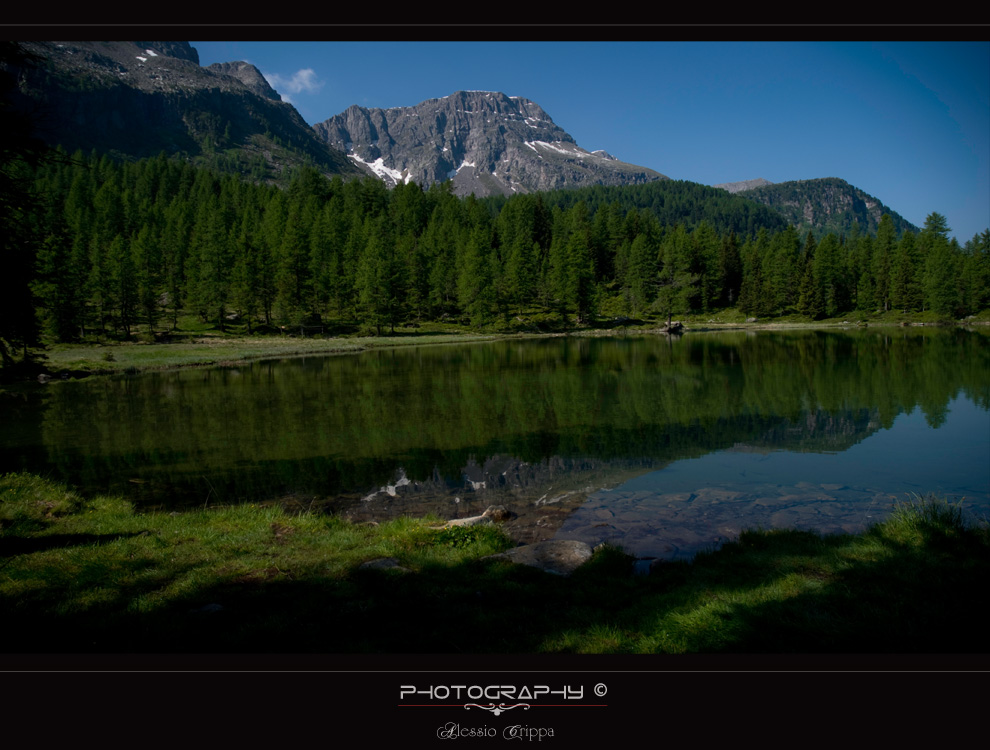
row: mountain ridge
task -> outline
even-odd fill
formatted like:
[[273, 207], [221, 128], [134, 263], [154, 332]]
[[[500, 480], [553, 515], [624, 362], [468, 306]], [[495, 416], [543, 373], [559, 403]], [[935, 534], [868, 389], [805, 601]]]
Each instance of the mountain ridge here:
[[20, 42], [24, 49], [35, 56], [37, 64], [14, 65], [11, 70], [18, 81], [19, 105], [40, 114], [38, 125], [42, 139], [68, 150], [99, 151], [125, 158], [152, 157], [162, 151], [208, 166], [251, 174], [256, 179], [275, 180], [294, 166], [313, 165], [326, 175], [356, 176], [362, 174], [344, 155], [329, 148], [316, 135], [291, 104], [283, 102], [254, 65], [245, 62], [221, 63], [202, 68], [197, 51], [187, 42], [50, 42]]
[[313, 126], [321, 138], [392, 185], [412, 180], [424, 186], [452, 179], [454, 193], [462, 196], [525, 193], [590, 185], [640, 184], [669, 178], [651, 169], [622, 162], [604, 151], [590, 152], [581, 148], [539, 105], [528, 99], [499, 92], [462, 90], [443, 97], [428, 99], [412, 107], [366, 108], [354, 105], [343, 112]]
[[[326, 176], [373, 175], [391, 186], [414, 180], [423, 187], [450, 179], [455, 195], [494, 196], [586, 187], [636, 185], [670, 179], [656, 170], [622, 162], [604, 150], [586, 151], [533, 100], [496, 91], [462, 90], [409, 107], [367, 108], [356, 105], [311, 127], [250, 62], [236, 61], [201, 66], [198, 51], [187, 42], [19, 42], [42, 59], [42, 65], [17, 71], [22, 99], [46, 114], [44, 139], [71, 152], [96, 150], [127, 159], [154, 156], [161, 152], [260, 181], [277, 182], [297, 166], [314, 166]], [[841, 179], [832, 177], [776, 183], [760, 178], [714, 186], [769, 207], [803, 231], [848, 233], [854, 225], [874, 233], [884, 212], [893, 216], [897, 233], [920, 230], [872, 196]]]

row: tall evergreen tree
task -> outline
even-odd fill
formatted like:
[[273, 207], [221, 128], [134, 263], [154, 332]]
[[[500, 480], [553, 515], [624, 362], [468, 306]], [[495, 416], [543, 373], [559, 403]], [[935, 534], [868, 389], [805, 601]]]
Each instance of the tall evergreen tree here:
[[954, 316], [959, 302], [958, 287], [958, 271], [956, 267], [956, 258], [951, 249], [948, 237], [949, 230], [945, 217], [933, 211], [927, 218], [918, 240], [920, 250], [924, 260], [924, 297], [926, 307], [939, 315], [949, 317]]
[[889, 214], [884, 214], [881, 218], [876, 237], [872, 247], [871, 270], [875, 305], [885, 312], [891, 309], [891, 271], [895, 249], [896, 234], [892, 219]]
[[841, 256], [841, 248], [837, 236], [833, 233], [828, 233], [816, 247], [813, 263], [813, 273], [817, 292], [820, 296], [821, 302], [821, 312], [826, 317], [834, 317], [842, 310], [847, 308], [847, 295], [844, 279]]
[[242, 214], [240, 226], [234, 244], [234, 265], [231, 275], [231, 305], [246, 324], [248, 334], [252, 334], [253, 324], [262, 310], [263, 304], [261, 296], [262, 255], [263, 251], [257, 237], [257, 229], [254, 225], [255, 213], [246, 211]]
[[143, 225], [131, 243], [132, 260], [134, 267], [134, 281], [136, 285], [136, 305], [141, 319], [152, 334], [162, 314], [162, 307], [160, 302], [164, 287], [164, 265], [160, 245], [152, 225], [148, 223]]
[[797, 309], [799, 313], [817, 320], [825, 316], [825, 304], [822, 290], [816, 270], [815, 258], [817, 247], [813, 233], [808, 231], [801, 258], [801, 263], [803, 268]]
[[695, 292], [695, 286], [698, 280], [697, 275], [691, 273], [691, 249], [690, 238], [683, 225], [677, 225], [664, 239], [661, 244], [660, 267], [658, 278], [658, 290], [656, 300], [657, 309], [670, 325], [673, 315], [689, 311], [691, 298]]
[[195, 275], [191, 289], [191, 303], [204, 321], [213, 320], [221, 331], [225, 331], [231, 293], [233, 262], [233, 239], [224, 214], [221, 210], [219, 200], [215, 197], [200, 206], [192, 239]]
[[367, 245], [361, 258], [358, 274], [358, 286], [363, 310], [368, 321], [375, 326], [377, 335], [381, 336], [383, 326], [388, 325], [393, 332], [399, 317], [401, 306], [403, 301], [400, 296], [402, 268], [396, 253], [390, 223], [386, 217], [380, 215], [376, 219], [367, 218]]
[[723, 307], [734, 305], [738, 301], [742, 280], [742, 261], [736, 233], [731, 231], [722, 238], [719, 255], [719, 275], [722, 281], [719, 299], [719, 305]]
[[965, 257], [966, 301], [967, 312], [974, 313], [990, 308], [990, 228], [981, 233], [976, 235], [966, 243], [963, 249]]
[[298, 326], [311, 310], [311, 259], [309, 231], [314, 222], [316, 211], [316, 200], [311, 196], [304, 200], [290, 204], [281, 238], [275, 253], [276, 262], [275, 283], [275, 308], [278, 319], [287, 324]]
[[783, 314], [793, 309], [797, 305], [801, 271], [799, 262], [800, 254], [800, 241], [794, 226], [788, 226], [785, 230], [774, 235], [770, 242], [769, 251], [762, 269], [770, 310]]
[[890, 293], [892, 308], [904, 311], [919, 311], [922, 306], [921, 286], [918, 280], [922, 274], [922, 264], [917, 249], [915, 235], [909, 231], [904, 233], [897, 245], [892, 259]]
[[63, 215], [55, 205], [50, 205], [46, 213], [41, 241], [37, 251], [37, 279], [34, 287], [44, 323], [44, 332], [56, 341], [67, 342], [75, 340], [83, 334], [85, 307], [85, 266], [78, 263], [80, 259], [74, 252], [74, 245]]
[[691, 270], [698, 278], [698, 290], [696, 307], [703, 311], [708, 312], [714, 309], [718, 302], [722, 288], [722, 279], [720, 273], [720, 264], [719, 260], [721, 243], [713, 227], [709, 222], [702, 220], [695, 228], [691, 234], [692, 244], [692, 259]]
[[472, 325], [481, 325], [490, 321], [495, 314], [496, 300], [494, 285], [494, 263], [489, 235], [484, 226], [477, 226], [472, 232], [465, 248], [458, 275], [458, 299], [462, 308], [470, 317]]

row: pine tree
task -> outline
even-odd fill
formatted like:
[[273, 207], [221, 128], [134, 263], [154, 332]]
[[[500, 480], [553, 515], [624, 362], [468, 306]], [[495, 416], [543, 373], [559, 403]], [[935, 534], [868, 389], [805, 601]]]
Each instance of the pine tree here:
[[719, 299], [719, 305], [724, 307], [736, 304], [739, 297], [742, 280], [742, 260], [735, 232], [730, 231], [722, 240], [719, 253], [719, 276], [722, 281]]
[[367, 219], [368, 227], [367, 233], [368, 239], [365, 250], [360, 260], [358, 284], [362, 306], [367, 320], [376, 327], [376, 332], [380, 337], [383, 325], [389, 325], [392, 332], [398, 319], [402, 302], [400, 295], [400, 287], [401, 265], [397, 257], [389, 223], [387, 218], [380, 216], [376, 219]]
[[134, 267], [134, 278], [136, 285], [136, 306], [144, 323], [148, 326], [149, 332], [154, 333], [154, 329], [161, 316], [160, 298], [162, 294], [164, 277], [162, 255], [159, 243], [150, 223], [143, 226], [131, 243], [132, 260]]
[[284, 323], [295, 325], [300, 324], [310, 311], [311, 286], [310, 271], [311, 266], [309, 229], [312, 225], [316, 207], [314, 198], [310, 197], [303, 202], [290, 204], [282, 235], [275, 254], [276, 261], [275, 282], [275, 310], [277, 318]]
[[920, 311], [922, 304], [921, 287], [918, 280], [921, 269], [921, 262], [917, 251], [915, 235], [911, 232], [905, 232], [895, 249], [892, 261], [890, 294], [892, 308], [904, 311]]
[[970, 239], [963, 248], [965, 257], [966, 305], [968, 312], [973, 313], [990, 308], [990, 228]]
[[951, 248], [947, 235], [950, 230], [944, 216], [933, 212], [927, 218], [918, 240], [919, 248], [924, 259], [924, 292], [925, 306], [939, 315], [949, 317], [954, 316], [959, 302], [958, 285], [958, 270], [956, 266], [956, 257]]
[[164, 214], [165, 224], [161, 241], [161, 249], [163, 260], [163, 280], [166, 309], [171, 310], [171, 326], [174, 331], [178, 328], [178, 317], [187, 293], [187, 263], [193, 223], [191, 216], [191, 207], [189, 203], [176, 198], [171, 201]]
[[478, 326], [487, 323], [494, 317], [496, 301], [493, 281], [494, 277], [492, 250], [488, 233], [484, 227], [476, 227], [466, 245], [458, 277], [458, 299], [461, 307], [469, 315], [472, 325]]
[[797, 303], [801, 269], [799, 264], [800, 242], [794, 226], [789, 226], [784, 231], [774, 235], [769, 244], [769, 250], [762, 268], [768, 301], [769, 309], [779, 314], [783, 314], [794, 308]]
[[226, 331], [226, 318], [230, 301], [233, 261], [233, 240], [216, 197], [201, 205], [192, 236], [194, 272], [190, 301], [204, 321], [213, 320], [221, 331]]
[[821, 314], [825, 317], [834, 317], [847, 306], [847, 294], [844, 286], [839, 242], [837, 236], [833, 233], [828, 233], [816, 247], [813, 263], [813, 272], [815, 280], [816, 294], [820, 294], [821, 308]]
[[895, 248], [895, 231], [892, 220], [889, 214], [884, 214], [881, 218], [872, 250], [871, 267], [875, 303], [884, 311], [891, 310], [891, 270]]
[[53, 204], [48, 210], [44, 223], [46, 230], [37, 251], [37, 278], [34, 289], [41, 310], [45, 333], [56, 341], [65, 342], [76, 340], [82, 333], [85, 313], [84, 296], [85, 269], [77, 264], [78, 258], [73, 252], [74, 246], [62, 214]]
[[803, 269], [797, 309], [799, 313], [816, 320], [825, 316], [825, 305], [821, 287], [816, 274], [815, 258], [817, 247], [813, 233], [809, 231], [803, 248], [801, 261]]
[[597, 289], [593, 259], [587, 231], [582, 227], [572, 233], [568, 243], [566, 296], [568, 307], [572, 307], [579, 323], [586, 323], [593, 319], [597, 313]]
[[767, 289], [764, 269], [765, 263], [764, 259], [769, 245], [769, 233], [764, 229], [760, 229], [757, 233], [756, 238], [746, 243], [741, 252], [743, 264], [743, 271], [738, 304], [739, 309], [747, 314], [762, 317], [771, 313], [772, 298]]
[[246, 322], [248, 335], [252, 334], [252, 325], [261, 311], [262, 304], [260, 295], [261, 257], [262, 250], [256, 238], [257, 230], [252, 224], [254, 213], [245, 211], [242, 215], [240, 227], [234, 245], [234, 265], [231, 276], [231, 304], [242, 320]]
[[855, 245], [851, 250], [853, 258], [852, 266], [856, 269], [858, 276], [856, 287], [856, 309], [866, 312], [872, 312], [877, 309], [879, 303], [873, 272], [873, 240], [869, 235], [859, 236]]
[[130, 338], [132, 328], [136, 321], [139, 302], [137, 290], [137, 276], [130, 241], [121, 235], [117, 235], [110, 244], [106, 256], [106, 265], [109, 283], [109, 306], [112, 311], [115, 327], [121, 330], [125, 338]]
[[653, 304], [658, 282], [659, 260], [659, 246], [655, 238], [645, 232], [635, 238], [629, 247], [628, 270], [623, 284], [629, 309], [632, 315], [637, 316]]
[[658, 278], [658, 287], [656, 306], [661, 315], [666, 318], [669, 327], [674, 314], [689, 311], [689, 301], [696, 291], [695, 286], [698, 281], [698, 276], [691, 273], [691, 257], [690, 238], [682, 225], [677, 225], [664, 239], [661, 244], [660, 257], [661, 262]]

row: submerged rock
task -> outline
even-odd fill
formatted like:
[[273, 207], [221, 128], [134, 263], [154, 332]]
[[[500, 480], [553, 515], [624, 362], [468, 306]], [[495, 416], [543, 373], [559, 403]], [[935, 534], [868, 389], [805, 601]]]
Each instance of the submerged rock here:
[[496, 559], [506, 559], [514, 563], [528, 565], [557, 575], [568, 576], [592, 557], [593, 550], [587, 543], [571, 540], [549, 540], [530, 545], [520, 546], [506, 552], [490, 556]]

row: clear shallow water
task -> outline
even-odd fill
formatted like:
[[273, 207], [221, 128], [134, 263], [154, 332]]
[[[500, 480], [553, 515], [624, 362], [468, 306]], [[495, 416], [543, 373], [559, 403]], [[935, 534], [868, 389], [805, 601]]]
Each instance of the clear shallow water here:
[[881, 429], [844, 451], [799, 453], [786, 450], [758, 451], [741, 446], [696, 458], [677, 461], [661, 470], [646, 473], [609, 490], [595, 493], [563, 523], [557, 538], [584, 540], [592, 544], [613, 540], [638, 557], [685, 558], [735, 537], [745, 528], [797, 528], [831, 533], [859, 531], [887, 516], [894, 502], [904, 502], [931, 491], [961, 504], [971, 519], [990, 521], [990, 414], [966, 398], [957, 398], [950, 403], [943, 422], [935, 428], [920, 410], [898, 416], [890, 428]]
[[641, 556], [685, 556], [737, 534], [741, 527], [783, 525], [852, 532], [913, 491], [966, 496], [965, 506], [979, 515], [990, 502], [990, 349], [987, 331], [872, 329], [831, 332], [690, 334], [676, 340], [659, 337], [561, 338], [431, 346], [247, 364], [236, 368], [179, 371], [61, 383], [0, 395], [0, 471], [31, 470], [67, 482], [83, 493], [112, 492], [126, 495], [141, 507], [163, 508], [271, 501], [367, 519], [433, 513], [449, 518], [480, 513], [488, 504], [503, 503], [519, 515], [508, 530], [525, 542], [556, 535], [618, 541]]

